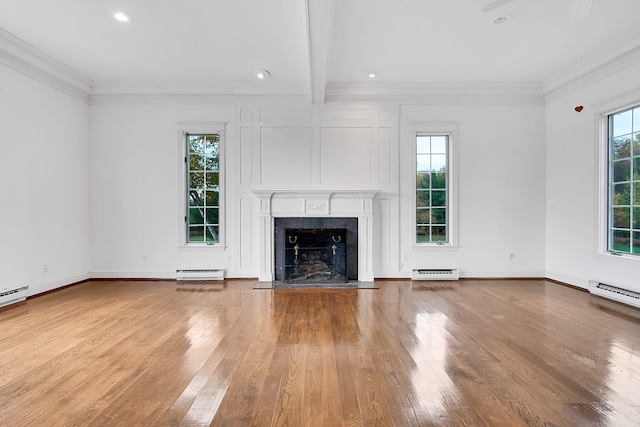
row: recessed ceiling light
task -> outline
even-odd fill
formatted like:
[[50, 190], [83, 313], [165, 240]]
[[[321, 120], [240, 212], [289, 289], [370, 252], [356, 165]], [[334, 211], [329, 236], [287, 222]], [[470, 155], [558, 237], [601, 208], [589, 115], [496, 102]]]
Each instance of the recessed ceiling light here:
[[507, 22], [508, 18], [507, 16], [499, 16], [493, 19], [493, 21], [494, 24], [502, 24], [506, 22]]
[[373, 79], [377, 77], [377, 75], [375, 71], [369, 70], [371, 71], [367, 71], [366, 74], [369, 78]]
[[113, 11], [112, 14], [113, 18], [120, 22], [126, 23], [131, 22], [133, 21], [132, 17], [124, 12], [120, 11]]
[[254, 71], [254, 76], [259, 79], [262, 80], [263, 80], [269, 77], [270, 76], [270, 72], [266, 70], [260, 69]]

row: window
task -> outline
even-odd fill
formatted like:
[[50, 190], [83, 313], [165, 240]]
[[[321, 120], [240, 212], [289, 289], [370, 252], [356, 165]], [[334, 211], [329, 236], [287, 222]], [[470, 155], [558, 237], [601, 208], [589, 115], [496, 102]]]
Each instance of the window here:
[[185, 216], [186, 228], [186, 243], [220, 244], [220, 238], [220, 134], [190, 134], [186, 133], [186, 154], [185, 159], [186, 167], [187, 199], [186, 203], [187, 211]]
[[415, 141], [416, 151], [416, 222], [416, 243], [434, 243], [439, 244], [450, 243], [450, 218], [449, 187], [449, 134], [428, 134], [416, 133]]
[[608, 153], [608, 242], [607, 247], [608, 251], [619, 254], [640, 255], [640, 105], [607, 115]]

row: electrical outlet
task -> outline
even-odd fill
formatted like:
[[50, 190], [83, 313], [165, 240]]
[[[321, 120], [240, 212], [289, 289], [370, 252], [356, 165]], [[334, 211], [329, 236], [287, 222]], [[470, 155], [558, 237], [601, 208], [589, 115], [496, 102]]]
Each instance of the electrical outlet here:
[[147, 255], [144, 255], [142, 258], [142, 262], [145, 263], [149, 262], [148, 261], [148, 259]]
[[48, 266], [47, 264], [43, 264], [42, 267], [42, 273], [48, 273]]
[[513, 253], [509, 253], [507, 258], [509, 262], [514, 262], [515, 258], [515, 254]]

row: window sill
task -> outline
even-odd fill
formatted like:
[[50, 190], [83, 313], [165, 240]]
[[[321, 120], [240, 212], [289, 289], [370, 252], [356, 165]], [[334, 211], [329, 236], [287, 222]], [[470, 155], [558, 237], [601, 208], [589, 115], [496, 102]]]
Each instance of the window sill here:
[[226, 246], [222, 244], [215, 244], [211, 245], [205, 244], [191, 243], [189, 244], [179, 244], [177, 248], [181, 251], [226, 251]]
[[459, 249], [459, 245], [449, 244], [412, 244], [412, 250], [423, 251], [455, 251]]
[[600, 252], [595, 254], [602, 259], [608, 261], [620, 262], [625, 263], [635, 263], [640, 262], [640, 256], [636, 255], [631, 255], [622, 253], [604, 252]]

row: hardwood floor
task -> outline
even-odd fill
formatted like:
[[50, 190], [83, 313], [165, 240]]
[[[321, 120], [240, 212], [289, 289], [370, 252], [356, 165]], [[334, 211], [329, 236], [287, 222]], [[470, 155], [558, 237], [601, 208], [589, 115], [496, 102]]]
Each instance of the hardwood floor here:
[[106, 425], [187, 426], [449, 426], [632, 426], [640, 421], [640, 322], [637, 310], [605, 303], [583, 292], [543, 280], [469, 280], [421, 285], [407, 281], [379, 281], [380, 290], [253, 290], [254, 281], [233, 281], [219, 285], [179, 284], [173, 281], [91, 281], [32, 299], [23, 304], [0, 311], [0, 426]]

